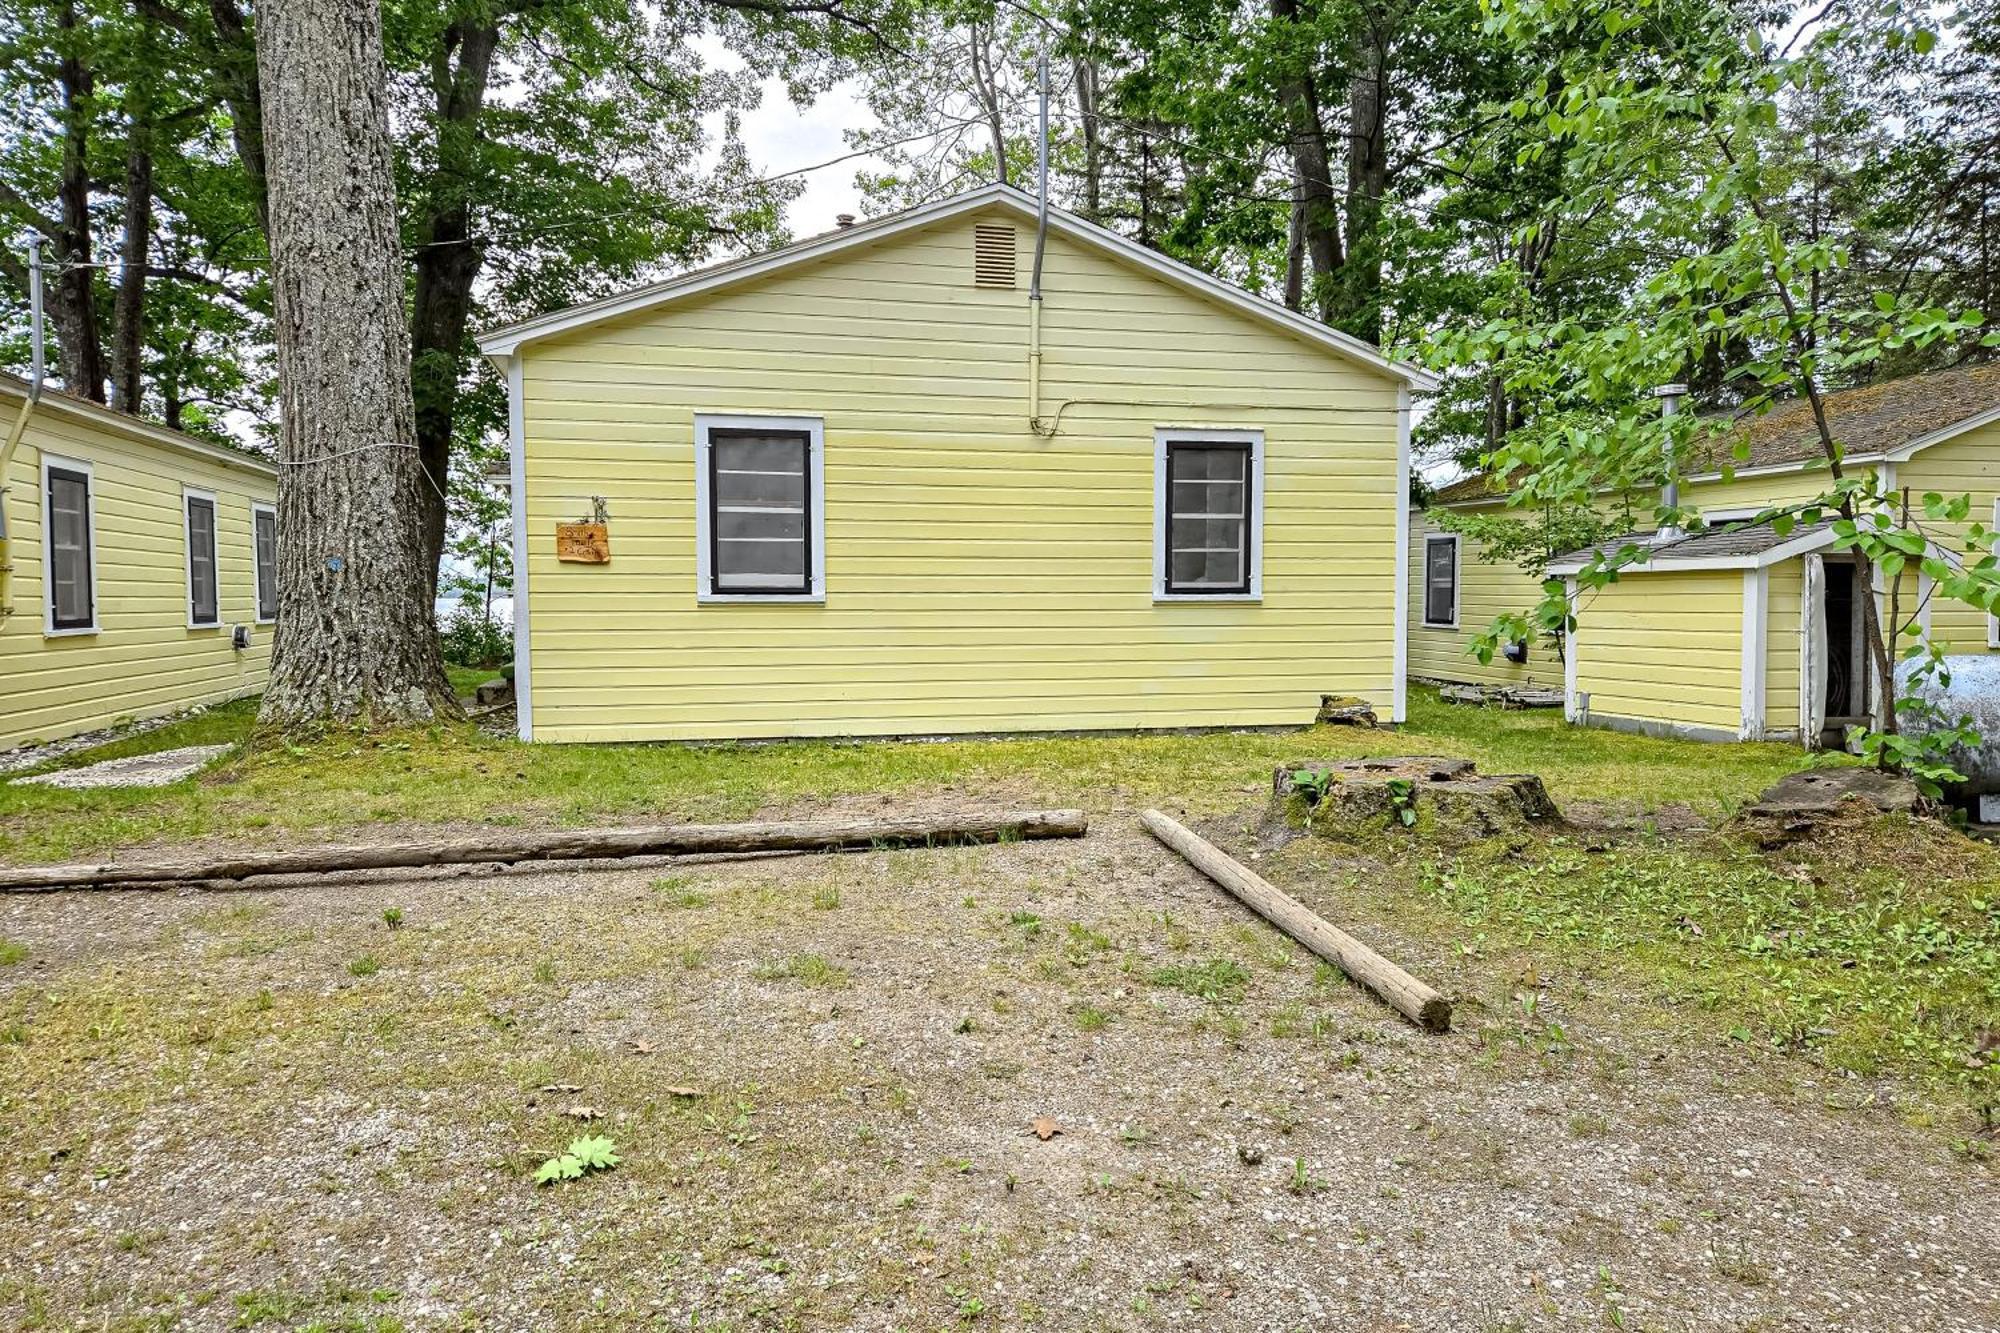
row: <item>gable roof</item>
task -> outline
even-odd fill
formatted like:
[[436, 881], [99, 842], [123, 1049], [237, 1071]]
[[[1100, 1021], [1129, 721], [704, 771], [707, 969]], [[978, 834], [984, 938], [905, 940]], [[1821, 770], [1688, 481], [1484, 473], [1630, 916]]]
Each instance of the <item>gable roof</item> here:
[[[840, 228], [761, 254], [697, 270], [668, 280], [491, 330], [477, 339], [479, 350], [489, 358], [505, 358], [533, 341], [759, 278], [772, 272], [980, 210], [1001, 207], [1033, 221], [1037, 215], [1037, 200], [1015, 187], [995, 183], [936, 202]], [[1425, 391], [1436, 388], [1437, 377], [1417, 367], [1391, 360], [1369, 344], [1165, 256], [1065, 210], [1048, 207], [1049, 232], [1102, 251], [1157, 278], [1307, 340], [1343, 358]]]
[[[204, 439], [140, 418], [66, 392], [44, 387], [36, 403], [36, 412], [48, 412], [153, 445], [232, 466], [239, 466], [275, 477], [279, 467], [270, 459], [240, 446]], [[14, 402], [28, 397], [32, 386], [28, 380], [0, 370], [0, 409], [10, 416], [18, 410]], [[0, 435], [4, 435], [10, 421], [0, 421]]]
[[[1845, 448], [1847, 462], [1900, 461], [1929, 446], [2000, 419], [2000, 363], [1987, 363], [1927, 372], [1826, 394], [1823, 398], [1834, 434]], [[1803, 467], [1824, 458], [1809, 401], [1794, 397], [1759, 416], [1737, 415], [1737, 428], [1721, 434], [1689, 465], [1711, 476], [1727, 464], [1738, 472]], [[1449, 504], [1498, 499], [1508, 492], [1483, 471], [1457, 480], [1434, 492], [1433, 504]], [[1740, 440], [1748, 440], [1749, 458], [1737, 458], [1732, 450]]]

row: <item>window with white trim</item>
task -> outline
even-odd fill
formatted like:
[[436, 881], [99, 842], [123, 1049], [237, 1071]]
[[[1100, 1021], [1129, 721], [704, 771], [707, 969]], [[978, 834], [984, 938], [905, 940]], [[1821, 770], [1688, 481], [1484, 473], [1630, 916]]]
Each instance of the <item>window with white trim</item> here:
[[820, 601], [824, 599], [823, 430], [820, 419], [702, 416], [696, 419], [697, 465], [698, 596], [707, 601], [765, 600]]
[[1261, 596], [1262, 434], [1254, 431], [1168, 430], [1156, 430], [1155, 597], [1164, 600], [1254, 600]]
[[92, 476], [89, 465], [44, 457], [43, 464], [45, 509], [46, 629], [51, 635], [92, 633], [97, 629], [96, 621]]
[[260, 623], [274, 622], [278, 615], [276, 512], [275, 506], [255, 502], [252, 506], [253, 522], [253, 549], [255, 576], [256, 619]]
[[196, 628], [217, 626], [220, 622], [216, 550], [216, 504], [214, 495], [204, 492], [188, 491], [184, 494], [188, 596], [188, 625]]
[[1455, 534], [1429, 534], [1425, 541], [1423, 625], [1427, 627], [1456, 628], [1458, 623], [1459, 577], [1459, 537]]

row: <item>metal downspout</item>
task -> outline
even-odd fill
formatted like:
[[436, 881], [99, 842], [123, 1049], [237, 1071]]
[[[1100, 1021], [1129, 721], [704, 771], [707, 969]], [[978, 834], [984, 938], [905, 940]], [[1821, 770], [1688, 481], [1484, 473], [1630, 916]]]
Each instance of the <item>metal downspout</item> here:
[[1039, 133], [1037, 149], [1037, 226], [1029, 297], [1030, 309], [1029, 385], [1030, 395], [1029, 425], [1033, 434], [1053, 435], [1053, 430], [1043, 431], [1041, 415], [1041, 380], [1042, 346], [1041, 326], [1042, 298], [1041, 288], [1048, 215], [1048, 123], [1049, 115], [1048, 64], [1045, 43], [1038, 48], [1037, 75], [1039, 94]]
[[13, 460], [33, 410], [42, 392], [46, 372], [45, 353], [41, 237], [31, 234], [28, 242], [32, 361], [29, 391], [0, 451], [0, 624], [13, 614], [13, 573], [8, 512], [9, 481]]

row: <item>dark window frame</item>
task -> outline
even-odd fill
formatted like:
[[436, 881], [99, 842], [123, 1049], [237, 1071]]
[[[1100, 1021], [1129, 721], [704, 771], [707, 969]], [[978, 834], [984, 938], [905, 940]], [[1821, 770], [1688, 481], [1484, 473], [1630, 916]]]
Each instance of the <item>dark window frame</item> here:
[[[1426, 628], [1457, 629], [1459, 622], [1462, 597], [1461, 558], [1461, 537], [1457, 534], [1433, 534], [1425, 536], [1422, 582], [1423, 603], [1421, 624]], [[1431, 557], [1433, 546], [1449, 543], [1451, 551], [1450, 614], [1448, 618], [1438, 619], [1433, 616], [1431, 599], [1433, 591]]]
[[[187, 590], [187, 619], [189, 629], [218, 629], [222, 622], [219, 558], [218, 501], [213, 495], [185, 490], [183, 498], [184, 555]], [[204, 619], [200, 617], [195, 575], [195, 549], [194, 512], [197, 504], [208, 509], [208, 555], [210, 586], [213, 602], [211, 619]]]
[[[277, 575], [277, 511], [274, 505], [257, 502], [252, 505], [253, 595], [256, 623], [275, 623], [278, 614]], [[265, 560], [262, 542], [262, 525], [268, 517], [272, 535], [270, 561]], [[268, 607], [264, 597], [264, 584], [267, 573], [269, 577], [271, 597]]]
[[[94, 478], [88, 470], [48, 460], [44, 466], [46, 581], [45, 596], [48, 630], [58, 633], [94, 631], [98, 628], [95, 592], [94, 527]], [[84, 498], [82, 512], [84, 530], [81, 552], [82, 566], [80, 583], [86, 603], [86, 613], [81, 619], [62, 617], [57, 607], [56, 576], [55, 518], [56, 504], [54, 486], [58, 479], [83, 486]]]
[[[709, 560], [707, 593], [717, 598], [808, 598], [814, 596], [815, 546], [813, 471], [813, 433], [805, 428], [713, 425], [706, 427], [703, 446], [707, 455], [708, 480], [707, 513]], [[801, 444], [801, 578], [797, 584], [722, 586], [718, 442], [743, 437], [754, 438], [792, 437]]]
[[[1255, 476], [1256, 446], [1252, 441], [1207, 439], [1194, 435], [1168, 438], [1164, 443], [1162, 570], [1162, 589], [1165, 596], [1194, 597], [1237, 597], [1251, 594], [1254, 585], [1256, 530]], [[1241, 581], [1233, 585], [1176, 585], [1173, 572], [1173, 543], [1175, 468], [1176, 452], [1187, 450], [1235, 450], [1243, 455], [1239, 521], [1243, 531]]]

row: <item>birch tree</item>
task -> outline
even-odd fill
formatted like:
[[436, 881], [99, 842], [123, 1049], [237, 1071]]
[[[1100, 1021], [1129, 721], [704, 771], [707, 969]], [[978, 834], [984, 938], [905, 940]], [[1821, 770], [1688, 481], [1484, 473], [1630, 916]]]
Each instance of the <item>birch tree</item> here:
[[434, 630], [423, 528], [424, 488], [442, 481], [427, 475], [418, 454], [395, 198], [380, 13], [376, 5], [338, 0], [274, 0], [259, 7], [258, 73], [263, 125], [281, 413], [278, 558], [281, 607], [262, 722], [286, 728], [325, 720], [382, 723], [426, 721], [459, 711], [445, 677]]

